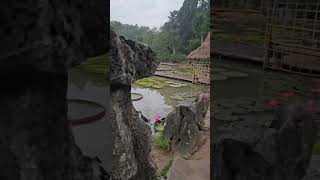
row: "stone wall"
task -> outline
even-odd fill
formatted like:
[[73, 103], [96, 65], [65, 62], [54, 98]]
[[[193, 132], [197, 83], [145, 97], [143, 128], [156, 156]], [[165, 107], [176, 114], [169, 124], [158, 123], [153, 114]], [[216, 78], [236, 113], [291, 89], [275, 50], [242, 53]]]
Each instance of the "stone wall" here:
[[308, 168], [313, 148], [317, 135], [317, 125], [311, 114], [305, 112], [302, 105], [295, 104], [279, 110], [269, 126], [261, 126], [248, 122], [244, 122], [225, 129], [223, 135], [215, 140], [212, 154], [214, 155], [212, 163], [213, 169], [213, 175], [214, 179], [228, 180], [239, 179], [255, 180], [257, 179], [280, 180], [299, 180], [304, 177]]
[[68, 180], [72, 179], [79, 180], [89, 180], [94, 179], [89, 158], [84, 157], [79, 149], [75, 144], [67, 117], [67, 104], [66, 100], [67, 82], [67, 70], [81, 62], [88, 56], [106, 53], [108, 46], [107, 21], [108, 6], [107, 1], [101, 0], [96, 1], [82, 0], [56, 1], [49, 0], [21, 1], [4, 0], [0, 2], [0, 20], [2, 26], [0, 32], [1, 43], [0, 50], [0, 78], [2, 84], [0, 90], [0, 149], [1, 153], [0, 168], [0, 180]]

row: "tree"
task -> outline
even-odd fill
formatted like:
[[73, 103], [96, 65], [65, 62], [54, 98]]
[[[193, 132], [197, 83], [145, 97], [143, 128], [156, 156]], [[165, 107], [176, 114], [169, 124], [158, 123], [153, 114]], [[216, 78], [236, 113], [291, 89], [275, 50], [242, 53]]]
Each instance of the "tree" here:
[[123, 24], [112, 20], [111, 25], [115, 31], [129, 39], [141, 42], [148, 45], [150, 47], [157, 53], [160, 58], [160, 60], [177, 59], [181, 60], [191, 51], [201, 45], [201, 41], [205, 38], [207, 34], [210, 30], [210, 9], [209, 11], [210, 4], [210, 0], [185, 0], [180, 10], [172, 11], [168, 17], [168, 21], [159, 29], [155, 28], [151, 29], [148, 27], [133, 25]]

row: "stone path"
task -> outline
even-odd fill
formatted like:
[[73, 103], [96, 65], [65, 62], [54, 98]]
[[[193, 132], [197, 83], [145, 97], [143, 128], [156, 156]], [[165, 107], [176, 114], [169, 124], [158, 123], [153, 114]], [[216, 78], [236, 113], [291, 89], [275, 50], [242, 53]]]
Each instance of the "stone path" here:
[[168, 176], [168, 180], [210, 180], [210, 158], [206, 159], [198, 160], [185, 160], [179, 157], [174, 161], [173, 165], [170, 170]]
[[310, 163], [308, 172], [307, 176], [302, 180], [320, 180], [320, 155], [313, 155]]
[[178, 157], [174, 160], [173, 164], [168, 173], [168, 180], [210, 180], [210, 129], [209, 131], [210, 125], [210, 112], [209, 110], [205, 119], [206, 126], [208, 127], [208, 131], [204, 132], [206, 133], [206, 140], [205, 144], [201, 147], [199, 151], [197, 152], [188, 160]]

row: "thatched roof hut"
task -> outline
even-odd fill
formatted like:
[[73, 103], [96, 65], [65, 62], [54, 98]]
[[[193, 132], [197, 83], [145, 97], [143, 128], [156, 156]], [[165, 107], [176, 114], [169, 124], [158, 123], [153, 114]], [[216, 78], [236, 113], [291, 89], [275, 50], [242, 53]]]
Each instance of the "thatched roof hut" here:
[[210, 35], [211, 33], [209, 32], [204, 42], [202, 42], [201, 46], [194, 50], [190, 53], [188, 54], [187, 59], [194, 59], [201, 60], [210, 59]]

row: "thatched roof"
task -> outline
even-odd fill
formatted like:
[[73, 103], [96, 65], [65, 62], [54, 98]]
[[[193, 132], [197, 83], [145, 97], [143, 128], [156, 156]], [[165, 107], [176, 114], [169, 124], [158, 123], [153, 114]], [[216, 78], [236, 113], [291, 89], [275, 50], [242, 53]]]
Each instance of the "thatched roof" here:
[[205, 59], [209, 59], [210, 57], [210, 32], [209, 32], [205, 40], [201, 45], [201, 46], [194, 50], [190, 53], [188, 54], [187, 59], [199, 59], [197, 60], [202, 59], [200, 60]]

